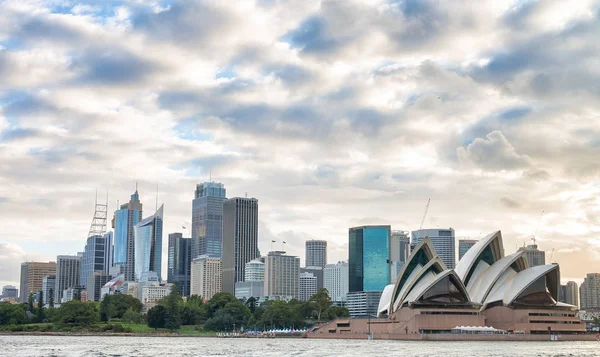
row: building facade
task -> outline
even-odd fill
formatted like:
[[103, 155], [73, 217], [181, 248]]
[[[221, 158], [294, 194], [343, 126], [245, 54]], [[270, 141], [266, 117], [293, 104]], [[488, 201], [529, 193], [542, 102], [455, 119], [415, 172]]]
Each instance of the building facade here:
[[[28, 301], [29, 294], [35, 294], [42, 289], [43, 278], [49, 275], [55, 275], [56, 273], [57, 266], [55, 262], [26, 262], [21, 264], [20, 295], [19, 300], [22, 304]], [[43, 298], [47, 301], [47, 295]]]
[[88, 277], [96, 272], [108, 273], [112, 265], [113, 245], [112, 241], [113, 235], [111, 231], [101, 236], [98, 235], [92, 236], [87, 239], [82, 259], [80, 274], [80, 285], [87, 288], [87, 281]]
[[153, 272], [157, 274], [159, 281], [162, 281], [162, 244], [163, 222], [163, 215], [164, 205], [161, 205], [154, 215], [147, 217], [134, 226], [135, 250], [135, 273], [136, 281], [138, 281], [144, 273]]
[[579, 307], [579, 291], [577, 283], [573, 281], [570, 281], [566, 283], [565, 303], [575, 306]]
[[596, 310], [600, 309], [600, 273], [588, 273], [585, 278], [579, 289], [580, 301], [580, 310]]
[[477, 240], [469, 239], [459, 239], [459, 261], [469, 249], [477, 243]]
[[88, 283], [86, 289], [88, 300], [92, 301], [97, 302], [101, 301], [101, 293], [102, 287], [112, 279], [111, 276], [103, 272], [96, 271], [92, 275], [88, 276]]
[[526, 256], [528, 262], [530, 267], [540, 266], [541, 265], [545, 265], [545, 251], [539, 250], [537, 244], [533, 244], [525, 247], [518, 248], [518, 251], [523, 251]]
[[425, 237], [429, 237], [432, 242], [435, 249], [448, 269], [453, 269], [456, 265], [456, 252], [455, 233], [454, 229], [451, 228], [447, 229], [425, 229], [414, 231], [412, 233], [412, 237], [411, 246], [417, 246]]
[[264, 296], [289, 296], [297, 299], [299, 295], [300, 257], [285, 255], [284, 251], [271, 251], [267, 256], [265, 260], [265, 273]]
[[258, 299], [262, 298], [264, 295], [264, 281], [245, 281], [243, 282], [237, 282], [235, 285], [235, 297], [239, 299], [248, 299], [251, 297]]
[[113, 265], [122, 266], [126, 281], [135, 281], [135, 245], [134, 228], [142, 219], [143, 207], [139, 199], [139, 194], [136, 188], [135, 193], [131, 195], [130, 201], [128, 203], [121, 205], [119, 210], [115, 211], [112, 222], [112, 226], [114, 230], [114, 252]]
[[265, 277], [265, 264], [259, 259], [255, 259], [245, 264], [245, 276], [244, 281], [249, 282], [264, 281]]
[[323, 269], [324, 279], [324, 288], [328, 290], [328, 293], [332, 301], [337, 302], [341, 302], [346, 301], [349, 288], [349, 268], [347, 262], [339, 262], [335, 264], [329, 264]]
[[64, 255], [57, 256], [56, 271], [56, 276], [54, 292], [54, 301], [57, 303], [62, 301], [63, 293], [67, 289], [80, 286], [80, 271], [82, 258], [82, 254], [74, 256]]
[[224, 201], [223, 206], [223, 249], [222, 253], [223, 271], [223, 291], [234, 294], [235, 284], [237, 282], [244, 281], [246, 264], [258, 257], [258, 200], [254, 198], [244, 198], [236, 197]]
[[184, 238], [181, 233], [173, 233], [168, 235], [168, 283], [177, 284], [178, 288], [183, 296], [190, 296], [190, 280], [191, 258], [191, 238]]
[[1, 298], [14, 299], [18, 299], [18, 288], [12, 285], [5, 285], [7, 286], [3, 286], [2, 291]]
[[221, 257], [222, 242], [223, 210], [223, 202], [226, 198], [226, 189], [222, 183], [212, 182], [205, 182], [196, 186], [192, 203], [192, 248], [191, 253], [192, 259], [202, 255], [219, 258]]
[[[45, 277], [44, 276], [42, 283], [42, 289], [45, 303], [49, 304], [51, 295], [54, 300], [54, 291], [56, 284], [56, 275], [49, 275]], [[60, 302], [55, 300], [54, 302], [59, 303], [57, 302]]]
[[317, 290], [324, 288], [324, 272], [323, 268], [316, 266], [310, 266], [306, 267], [300, 268], [300, 273], [309, 273], [316, 277], [317, 281]]
[[399, 230], [391, 231], [390, 244], [390, 283], [394, 283], [396, 278], [407, 260], [410, 254], [410, 243], [409, 232]]
[[363, 226], [349, 229], [349, 292], [368, 291], [382, 291], [389, 284], [390, 278], [390, 269], [389, 265], [390, 257], [390, 237], [391, 231], [390, 226]]
[[299, 301], [308, 301], [317, 291], [317, 277], [311, 273], [307, 272], [301, 272], [299, 278]]
[[327, 241], [323, 240], [307, 240], [305, 243], [305, 267], [317, 267], [324, 268], [327, 263]]
[[192, 260], [191, 269], [191, 295], [197, 295], [201, 297], [206, 301], [211, 299], [216, 294], [222, 291], [222, 264], [221, 259], [207, 256], [202, 256]]
[[346, 306], [348, 310], [351, 317], [371, 316], [373, 317], [377, 316], [377, 311], [379, 303], [382, 293], [381, 291], [361, 291], [359, 292], [352, 292], [348, 293]]

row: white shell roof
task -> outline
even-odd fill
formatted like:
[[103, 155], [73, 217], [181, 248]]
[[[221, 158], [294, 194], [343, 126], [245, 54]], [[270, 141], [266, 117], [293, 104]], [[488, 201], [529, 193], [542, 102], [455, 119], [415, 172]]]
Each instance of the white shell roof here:
[[469, 300], [469, 296], [467, 292], [460, 280], [456, 274], [454, 270], [448, 269], [439, 274], [428, 273], [413, 289], [407, 297], [403, 303], [406, 302], [410, 303], [411, 302], [417, 301], [430, 289], [437, 283], [444, 278], [450, 275], [454, 275], [459, 284], [457, 287], [463, 293], [465, 297]]
[[520, 259], [524, 259], [522, 251], [514, 253], [503, 258], [492, 265], [475, 279], [472, 279], [468, 287], [469, 294], [474, 302], [483, 303], [493, 287], [504, 271], [510, 267], [515, 262]]
[[497, 260], [501, 259], [503, 255], [502, 236], [500, 230], [490, 234], [483, 238], [467, 251], [463, 257], [458, 263], [455, 268], [455, 270], [460, 279], [464, 282], [473, 266], [482, 252], [484, 251], [486, 247], [494, 242], [494, 240], [498, 240], [499, 248], [500, 249], [499, 256], [496, 256]]
[[547, 265], [532, 267], [515, 274], [513, 269], [507, 269], [503, 275], [506, 276], [506, 279], [498, 279], [494, 288], [494, 290], [488, 297], [484, 303], [487, 304], [502, 300], [504, 305], [509, 305], [513, 303], [523, 291], [539, 278], [553, 271], [558, 269], [558, 265], [550, 264], [552, 265]]
[[390, 284], [385, 287], [382, 293], [379, 304], [378, 309], [378, 317], [383, 313], [387, 312], [389, 309], [390, 304], [395, 284]]
[[[415, 284], [422, 276], [428, 272], [431, 272], [431, 268], [435, 266], [440, 273], [446, 270], [446, 268], [442, 260], [436, 255], [431, 261], [420, 269], [414, 269], [413, 272], [406, 281], [399, 294], [393, 306], [395, 310], [402, 304], [406, 301], [406, 297], [411, 291], [415, 289]], [[437, 274], [431, 273], [435, 276]]]

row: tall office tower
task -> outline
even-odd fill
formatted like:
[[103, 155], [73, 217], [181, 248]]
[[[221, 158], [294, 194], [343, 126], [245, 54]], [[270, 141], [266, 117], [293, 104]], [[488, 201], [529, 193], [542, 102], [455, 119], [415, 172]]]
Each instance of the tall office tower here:
[[307, 267], [301, 267], [300, 269], [300, 273], [309, 273], [316, 277], [317, 281], [317, 290], [324, 288], [324, 277], [323, 268], [316, 266], [311, 266]]
[[64, 290], [71, 288], [80, 286], [80, 272], [82, 257], [82, 255], [71, 256], [65, 255], [57, 255], [56, 272], [56, 279], [54, 291], [54, 302], [59, 303], [62, 299]]
[[522, 247], [517, 250], [520, 251], [524, 251], [528, 261], [530, 267], [545, 265], [545, 251], [539, 250], [537, 244], [533, 244], [526, 247]]
[[244, 281], [242, 281], [235, 283], [235, 297], [239, 299], [247, 299], [251, 297], [259, 298], [264, 296], [265, 264], [259, 259], [255, 259], [245, 264], [245, 274]]
[[265, 264], [257, 258], [245, 264], [245, 274], [244, 281], [247, 282], [264, 281], [265, 277]]
[[579, 296], [578, 291], [579, 291], [577, 283], [573, 281], [569, 281], [566, 286], [565, 303], [575, 306], [579, 307]]
[[332, 301], [340, 302], [346, 300], [349, 288], [349, 268], [347, 262], [337, 262], [339, 263], [326, 265], [323, 271], [324, 275], [324, 288], [328, 290], [328, 293]]
[[284, 296], [298, 299], [299, 295], [300, 257], [285, 255], [284, 251], [274, 251], [269, 252], [265, 260], [265, 273], [264, 296]]
[[258, 200], [254, 198], [242, 198], [236, 197], [224, 201], [223, 206], [223, 250], [222, 254], [223, 270], [223, 291], [235, 294], [235, 283], [244, 281], [245, 269], [245, 264], [258, 257]]
[[468, 239], [459, 239], [459, 261], [469, 249], [478, 242], [478, 240]]
[[196, 186], [195, 194], [192, 203], [192, 248], [191, 253], [193, 258], [204, 255], [221, 258], [223, 215], [223, 202], [226, 198], [226, 189], [222, 183], [212, 182], [205, 182]]
[[390, 226], [362, 226], [349, 229], [349, 292], [370, 291], [383, 291], [390, 281], [390, 270], [389, 266], [390, 256], [390, 240], [391, 230]]
[[304, 273], [300, 273], [299, 280], [299, 301], [308, 301], [317, 291], [317, 278], [312, 273], [306, 272], [302, 272]]
[[305, 250], [305, 267], [319, 267], [324, 268], [327, 263], [327, 241], [323, 240], [307, 240]]
[[27, 302], [28, 298], [31, 293], [35, 294], [42, 289], [42, 282], [44, 277], [48, 275], [55, 275], [57, 266], [55, 262], [26, 262], [21, 264], [20, 296], [19, 301], [23, 303]]
[[205, 300], [209, 300], [216, 294], [222, 291], [222, 266], [221, 259], [210, 257], [206, 255], [193, 259], [191, 265], [191, 295], [197, 295], [201, 297]]
[[103, 272], [96, 271], [88, 277], [87, 287], [86, 289], [88, 300], [98, 302], [102, 300], [101, 291], [102, 287], [112, 279], [111, 276]]
[[161, 271], [162, 273], [162, 244], [163, 222], [163, 215], [164, 205], [161, 205], [153, 215], [144, 219], [134, 226], [135, 252], [135, 275], [136, 281], [140, 280], [143, 273], [154, 272], [157, 274], [159, 282], [162, 280]]
[[395, 283], [397, 277], [408, 258], [410, 254], [410, 245], [409, 232], [397, 230], [393, 230], [395, 231], [391, 231], [390, 244], [390, 284]]
[[448, 269], [454, 269], [456, 264], [456, 252], [455, 233], [454, 229], [450, 228], [448, 229], [425, 229], [414, 231], [412, 233], [412, 237], [411, 246], [415, 246], [421, 242], [426, 237], [430, 238], [436, 251]]
[[8, 298], [17, 299], [18, 297], [18, 290], [15, 286], [11, 285], [7, 285], [3, 287], [2, 290], [1, 298]]
[[122, 266], [126, 281], [134, 281], [135, 277], [135, 249], [134, 228], [142, 219], [143, 207], [139, 199], [139, 195], [136, 186], [136, 192], [132, 194], [129, 202], [120, 206], [120, 209], [116, 210], [111, 224], [114, 229], [114, 255], [113, 264], [117, 266]]
[[558, 297], [558, 302], [566, 303], [566, 285], [560, 285], [560, 287]]
[[[45, 277], [44, 276], [42, 283], [42, 289], [45, 303], [49, 303], [51, 294], [53, 297], [54, 295], [54, 291], [56, 283], [56, 275], [49, 275]], [[58, 304], [60, 302], [56, 301], [54, 301]]]
[[600, 309], [600, 273], [588, 273], [585, 278], [579, 289], [580, 297], [580, 310], [595, 310]]
[[191, 258], [191, 238], [184, 238], [181, 233], [173, 233], [168, 235], [168, 283], [176, 284], [182, 296], [190, 296], [190, 280]]
[[113, 251], [112, 246], [112, 231], [101, 236], [97, 235], [89, 237], [87, 240], [83, 255], [80, 273], [80, 285], [83, 287], [87, 287], [87, 281], [88, 277], [98, 271], [108, 274], [109, 270], [112, 265], [112, 255]]

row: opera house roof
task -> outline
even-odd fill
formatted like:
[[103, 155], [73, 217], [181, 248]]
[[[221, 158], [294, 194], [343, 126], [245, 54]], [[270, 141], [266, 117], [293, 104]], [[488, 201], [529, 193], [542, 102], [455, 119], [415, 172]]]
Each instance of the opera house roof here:
[[557, 303], [560, 284], [560, 273], [558, 264], [529, 267], [524, 252], [517, 252], [505, 257], [501, 232], [497, 231], [478, 241], [463, 257], [454, 269], [448, 269], [437, 254], [430, 239], [426, 237], [414, 249], [398, 276], [395, 284], [388, 285], [383, 292], [379, 305], [378, 314], [391, 314], [404, 307], [441, 307], [445, 308], [474, 307], [483, 310], [489, 307], [501, 305], [513, 308], [528, 307], [572, 307], [561, 303]]

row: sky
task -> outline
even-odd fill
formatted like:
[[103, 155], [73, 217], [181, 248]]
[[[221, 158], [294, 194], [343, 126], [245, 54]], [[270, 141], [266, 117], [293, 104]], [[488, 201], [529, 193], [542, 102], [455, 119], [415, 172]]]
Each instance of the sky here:
[[600, 1], [582, 0], [525, 1], [341, 0], [130, 1], [4, 0], [0, 2], [0, 285], [18, 285], [21, 261], [56, 259], [56, 255], [82, 252], [93, 215], [96, 190], [108, 198], [110, 212], [130, 198], [137, 180], [145, 217], [155, 212], [157, 184], [159, 202], [165, 204], [164, 247], [169, 233], [178, 232], [191, 221], [191, 203], [196, 184], [212, 179], [225, 184], [228, 197], [247, 196], [259, 199], [259, 249], [264, 253], [286, 241], [285, 250], [304, 259], [305, 239], [327, 239], [330, 262], [348, 259], [348, 227], [386, 223], [399, 230], [418, 230], [428, 198], [432, 198], [423, 228], [454, 228], [458, 238], [478, 238], [501, 229], [507, 254], [530, 241], [533, 233], [549, 261], [561, 263], [561, 279], [581, 281], [587, 272], [600, 272]]

